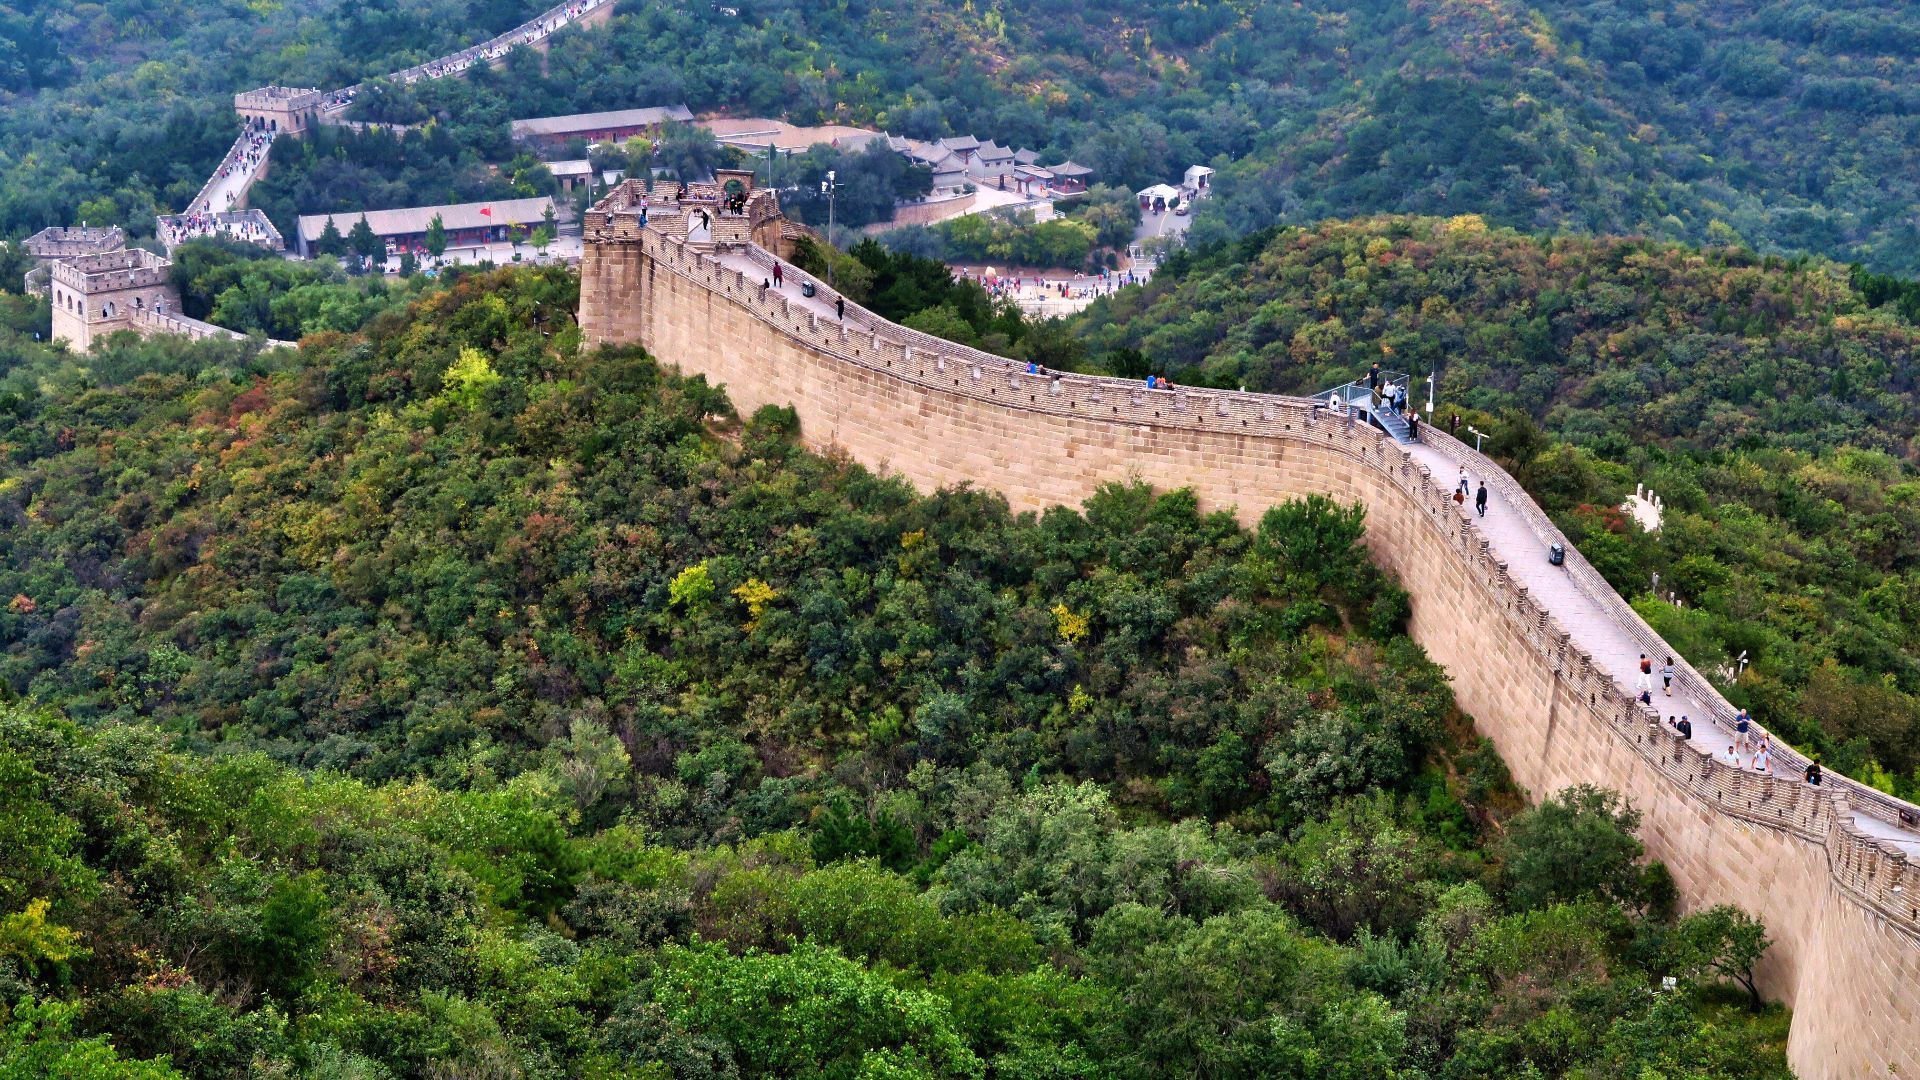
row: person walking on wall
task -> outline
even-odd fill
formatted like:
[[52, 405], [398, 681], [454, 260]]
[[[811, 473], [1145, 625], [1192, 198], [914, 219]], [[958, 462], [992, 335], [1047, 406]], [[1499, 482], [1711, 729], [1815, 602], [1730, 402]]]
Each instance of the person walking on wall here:
[[844, 321], [845, 313], [845, 302], [844, 297], [836, 297], [835, 305], [836, 307], [836, 315], [839, 320]]
[[1421, 423], [1418, 411], [1408, 414], [1409, 440], [1416, 443], [1420, 441], [1419, 428]]
[[1463, 496], [1471, 491], [1471, 485], [1465, 467], [1461, 466], [1458, 481], [1458, 490]]
[[1461, 422], [1460, 415], [1455, 411], [1451, 416], [1449, 422], [1450, 435], [1457, 437]]
[[1649, 694], [1651, 689], [1652, 663], [1645, 653], [1640, 653], [1638, 661], [1638, 669], [1636, 679], [1636, 689]]
[[1736, 746], [1739, 752], [1744, 753], [1750, 749], [1750, 741], [1751, 719], [1744, 707], [1736, 715], [1735, 722]]
[[1671, 686], [1675, 673], [1674, 658], [1667, 655], [1665, 663], [1661, 670], [1664, 691], [1666, 696], [1671, 696]]
[[1486, 514], [1488, 495], [1484, 479], [1479, 484], [1475, 498], [1476, 509], [1479, 517], [1484, 518]]
[[1816, 787], [1821, 786], [1823, 777], [1818, 755], [1807, 765], [1805, 772], [1805, 780], [1808, 785]]
[[1381, 386], [1382, 373], [1378, 362], [1375, 361], [1367, 372], [1367, 379], [1370, 389], [1375, 391], [1376, 401], [1378, 396], [1377, 392]]
[[773, 284], [776, 289], [781, 288], [783, 284], [783, 268], [782, 264], [776, 261], [774, 264], [772, 272], [772, 280]]

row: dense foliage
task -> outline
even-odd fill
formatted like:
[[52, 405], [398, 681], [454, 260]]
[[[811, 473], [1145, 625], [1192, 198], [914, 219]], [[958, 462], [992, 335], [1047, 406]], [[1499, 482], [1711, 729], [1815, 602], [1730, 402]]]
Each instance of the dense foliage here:
[[381, 277], [352, 280], [336, 261], [290, 262], [256, 245], [196, 239], [174, 251], [171, 280], [180, 295], [185, 314], [245, 333], [259, 332], [274, 340], [296, 341], [310, 333], [355, 331], [366, 324], [375, 314], [399, 305], [431, 284], [423, 277], [401, 278], [391, 282]]
[[1014, 517], [999, 498], [964, 488], [928, 494], [796, 447], [791, 415], [771, 408], [742, 423], [717, 388], [669, 374], [633, 350], [578, 352], [572, 278], [547, 269], [471, 276], [349, 334], [315, 334], [297, 356], [220, 342], [116, 342], [83, 362], [12, 335], [0, 396], [8, 466], [0, 677], [33, 703], [0, 707], [0, 1058], [60, 1075], [1064, 1077], [1622, 1075], [1783, 1076], [1784, 1017], [1736, 988], [1765, 947], [1764, 929], [1729, 908], [1674, 919], [1671, 883], [1633, 837], [1639, 816], [1608, 793], [1580, 788], [1523, 814], [1492, 750], [1467, 734], [1439, 672], [1401, 632], [1408, 598], [1363, 558], [1360, 512], [1316, 499], [1275, 508], [1252, 531], [1178, 493], [1109, 486], [1082, 507]]
[[[1743, 651], [1752, 664], [1728, 696], [1849, 773], [1910, 793], [1920, 777], [1920, 477], [1911, 465], [1917, 428], [1912, 361], [1920, 331], [1900, 307], [1913, 303], [1911, 286], [1819, 261], [1787, 262], [1734, 249], [1696, 250], [1640, 240], [1530, 237], [1474, 220], [1386, 218], [1270, 232], [1172, 261], [1152, 285], [1099, 302], [1082, 324], [1093, 355], [1138, 350], [1183, 380], [1308, 393], [1358, 376], [1372, 361], [1421, 376], [1438, 367], [1442, 421], [1457, 408], [1493, 436], [1487, 448], [1504, 460], [1626, 596], [1703, 671], [1734, 666]], [[1664, 528], [1648, 536], [1612, 509], [1643, 482], [1667, 500]], [[1685, 607], [1654, 601], [1650, 583], [1658, 573], [1661, 597], [1674, 592]]]

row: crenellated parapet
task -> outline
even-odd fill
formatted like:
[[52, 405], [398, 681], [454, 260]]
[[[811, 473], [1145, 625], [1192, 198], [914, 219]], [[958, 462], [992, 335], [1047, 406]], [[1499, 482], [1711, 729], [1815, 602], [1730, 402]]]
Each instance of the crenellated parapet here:
[[[1453, 502], [1453, 476], [1438, 476], [1389, 437], [1307, 399], [1196, 388], [1152, 389], [1133, 381], [1044, 371], [889, 323], [849, 303], [846, 320], [796, 288], [805, 275], [784, 264], [785, 289], [768, 288], [774, 257], [749, 243], [688, 240], [685, 212], [636, 186], [618, 191], [587, 215], [580, 323], [588, 343], [641, 342], [663, 360], [725, 384], [737, 405], [794, 404], [809, 444], [835, 448], [928, 486], [964, 482], [1002, 489], [1018, 509], [1080, 501], [1101, 482], [1135, 476], [1163, 486], [1190, 485], [1206, 506], [1237, 507], [1247, 521], [1280, 499], [1316, 491], [1368, 506], [1368, 545], [1414, 595], [1413, 634], [1452, 674], [1457, 697], [1535, 794], [1580, 781], [1623, 790], [1645, 814], [1648, 851], [1669, 864], [1689, 906], [1733, 902], [1759, 914], [1778, 943], [1760, 972], [1768, 991], [1798, 1005], [1790, 1055], [1803, 1076], [1847, 1076], [1920, 1071], [1920, 1037], [1896, 1004], [1920, 972], [1920, 883], [1907, 857], [1906, 804], [1834, 775], [1819, 789], [1799, 781], [1801, 758], [1778, 746], [1781, 776], [1737, 769], [1673, 735], [1498, 556], [1466, 506]], [[1544, 542], [1566, 540], [1510, 476], [1431, 426], [1422, 439], [1446, 461], [1469, 464]], [[1678, 656], [1569, 544], [1565, 577], [1649, 654]], [[1675, 680], [1730, 718], [1732, 709], [1696, 670], [1679, 663]]]

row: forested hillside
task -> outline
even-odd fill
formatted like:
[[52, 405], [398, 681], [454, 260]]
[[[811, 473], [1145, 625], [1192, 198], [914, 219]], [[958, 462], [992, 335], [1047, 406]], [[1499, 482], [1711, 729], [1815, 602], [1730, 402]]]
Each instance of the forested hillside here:
[[[1920, 273], [1920, 243], [1907, 209], [1920, 200], [1920, 66], [1920, 11], [1894, 4], [1743, 0], [1675, 7], [1638, 0], [1312, 0], [1297, 4], [1154, 0], [1095, 5], [1048, 0], [818, 5], [769, 0], [722, 7], [624, 1], [610, 31], [568, 31], [548, 58], [516, 53], [502, 70], [366, 95], [364, 116], [432, 126], [402, 147], [354, 146], [351, 159], [282, 146], [268, 190], [375, 206], [497, 196], [517, 178], [487, 176], [481, 163], [507, 164], [509, 118], [685, 101], [697, 109], [865, 124], [920, 138], [959, 132], [1075, 157], [1110, 183], [1133, 187], [1174, 178], [1196, 161], [1227, 167], [1200, 237], [1235, 235], [1276, 223], [1381, 212], [1480, 213], [1502, 223], [1819, 252], [1891, 272]], [[392, 70], [510, 26], [539, 5], [502, 0], [230, 5], [112, 3], [35, 6], [0, 22], [14, 49], [0, 56], [0, 231], [19, 232], [70, 220], [123, 221], [145, 230], [154, 205], [179, 208], [225, 149], [231, 93], [268, 82], [333, 87]], [[281, 215], [333, 206], [286, 206]]]
[[[1422, 376], [1438, 367], [1441, 421], [1457, 409], [1492, 436], [1487, 449], [1504, 460], [1622, 592], [1702, 670], [1752, 661], [1728, 696], [1843, 770], [1909, 794], [1920, 781], [1920, 475], [1914, 468], [1916, 350], [1920, 289], [1817, 260], [1789, 262], [1732, 249], [1699, 250], [1639, 240], [1528, 236], [1468, 219], [1380, 218], [1271, 232], [1174, 260], [1153, 284], [1098, 303], [1080, 326], [1095, 357], [1133, 347], [1177, 379], [1307, 393], [1356, 377], [1372, 363]], [[1613, 510], [1641, 482], [1667, 499], [1664, 529], [1645, 535]], [[1685, 606], [1652, 601], [1654, 574]]]
[[578, 354], [573, 278], [553, 269], [472, 276], [288, 355], [231, 343], [124, 342], [81, 360], [4, 331], [0, 677], [20, 700], [0, 708], [0, 1056], [33, 1076], [1024, 1077], [1783, 1076], [1784, 1016], [1741, 989], [1765, 931], [1729, 908], [1675, 919], [1665, 870], [1640, 863], [1634, 810], [1582, 789], [1523, 813], [1499, 760], [1453, 709], [1443, 676], [1401, 632], [1408, 597], [1363, 560], [1359, 514], [1318, 500], [1275, 508], [1253, 532], [1175, 492], [1109, 487], [1081, 508], [1013, 517], [998, 497], [968, 490], [927, 493], [797, 449], [789, 413], [735, 417], [720, 390], [666, 373], [632, 349]]

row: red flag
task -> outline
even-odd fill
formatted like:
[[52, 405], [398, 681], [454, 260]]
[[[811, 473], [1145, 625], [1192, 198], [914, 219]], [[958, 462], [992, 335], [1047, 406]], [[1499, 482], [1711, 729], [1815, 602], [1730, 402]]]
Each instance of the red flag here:
[[492, 211], [490, 207], [483, 207], [480, 211], [480, 215], [491, 217], [492, 215]]

